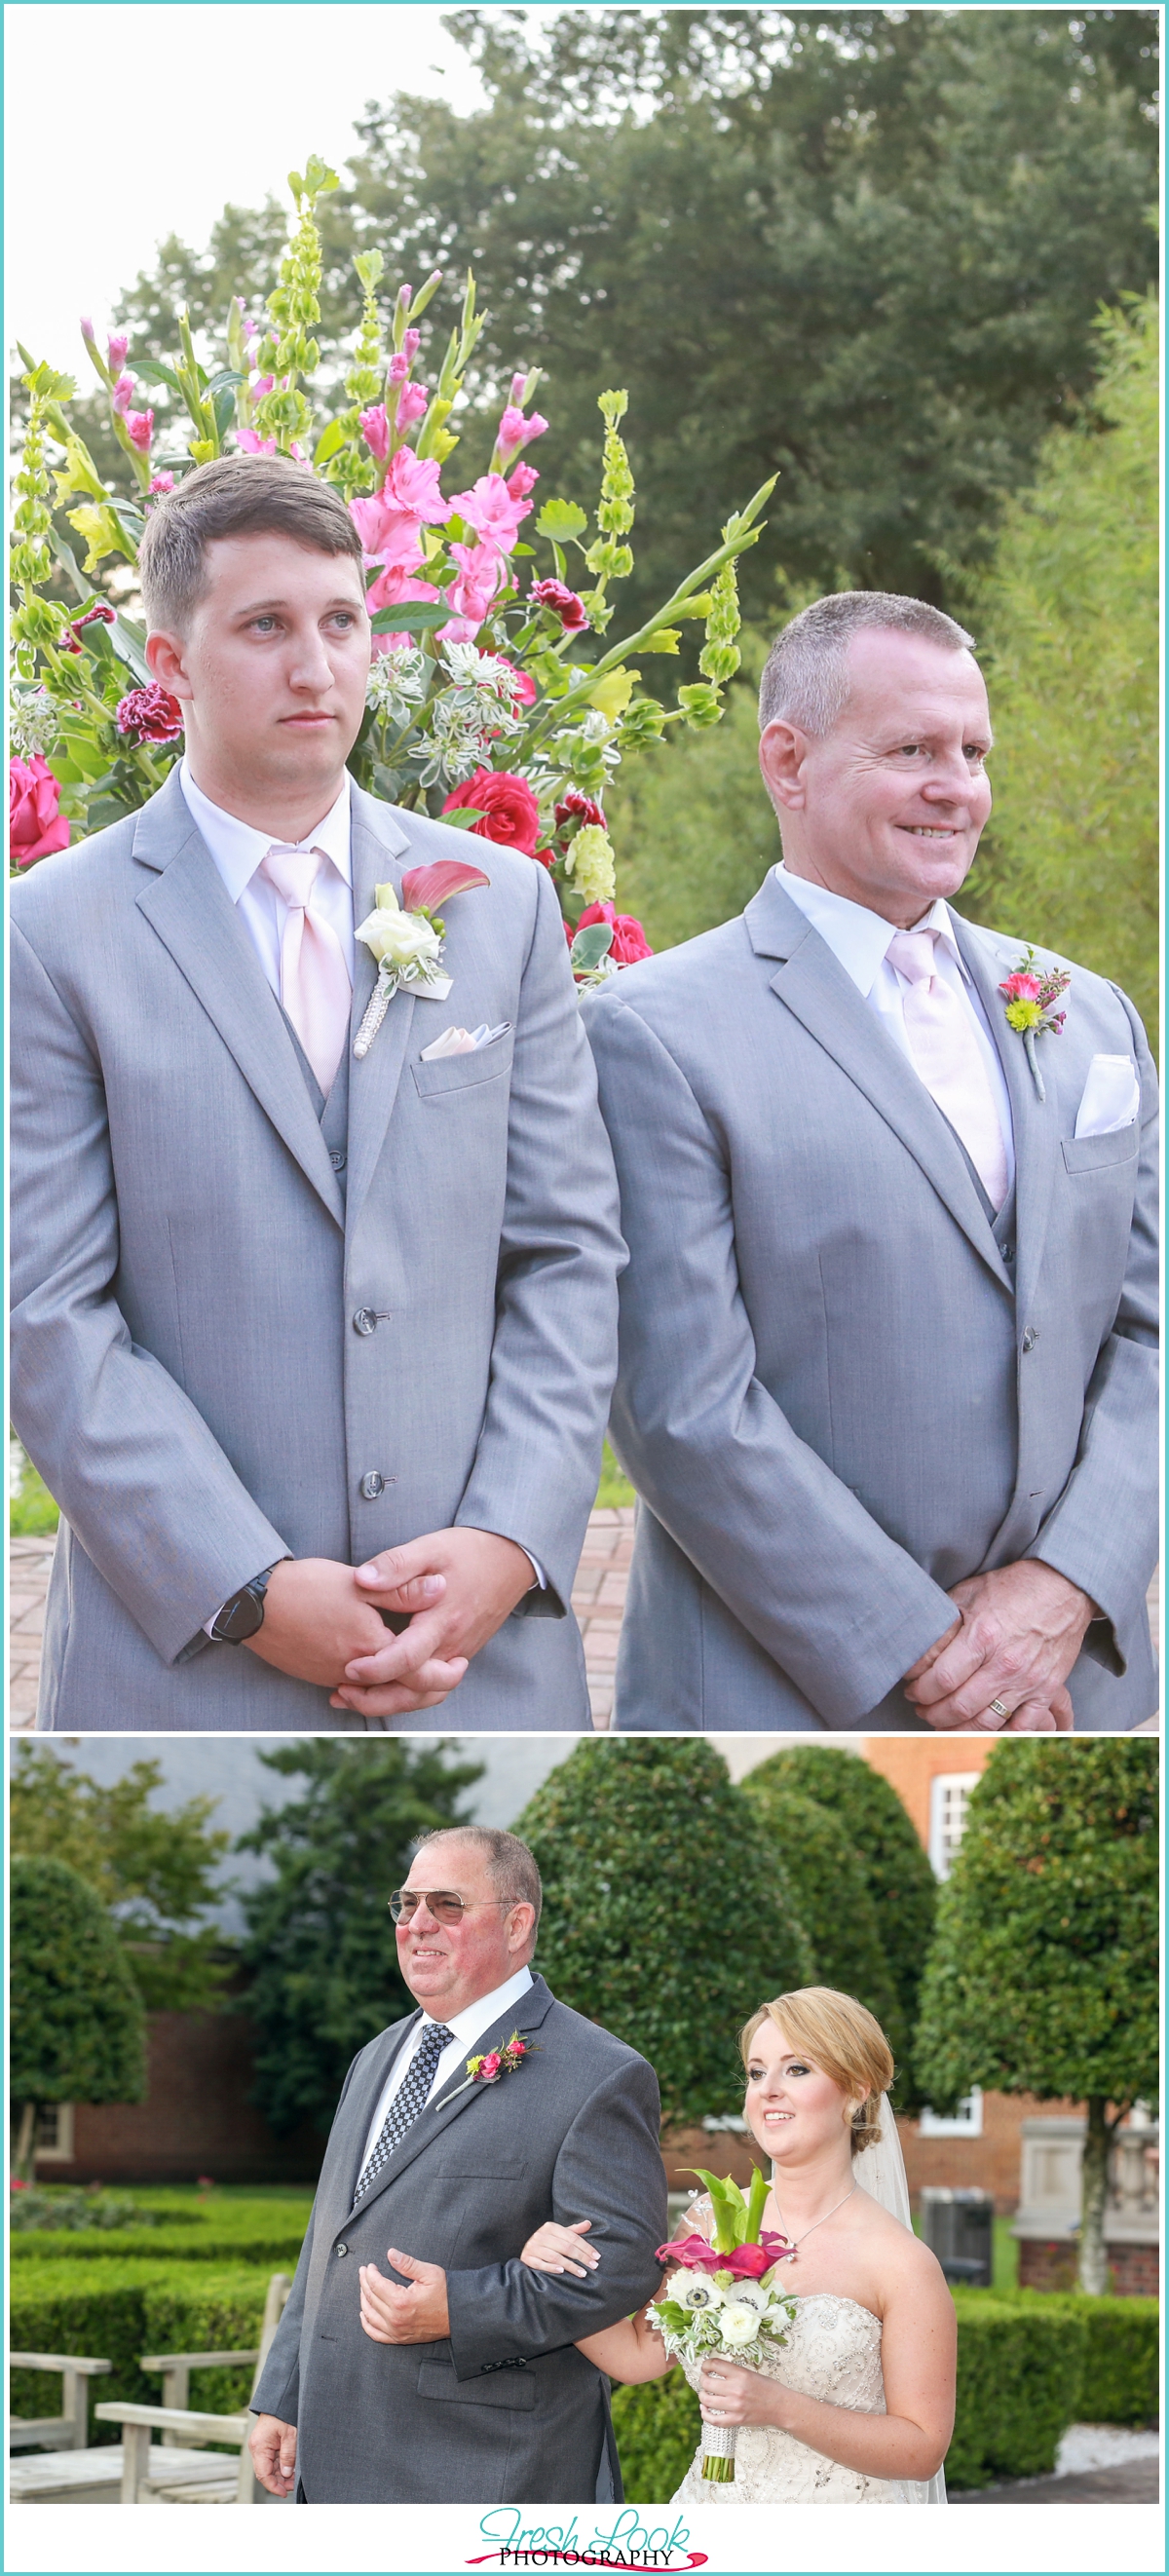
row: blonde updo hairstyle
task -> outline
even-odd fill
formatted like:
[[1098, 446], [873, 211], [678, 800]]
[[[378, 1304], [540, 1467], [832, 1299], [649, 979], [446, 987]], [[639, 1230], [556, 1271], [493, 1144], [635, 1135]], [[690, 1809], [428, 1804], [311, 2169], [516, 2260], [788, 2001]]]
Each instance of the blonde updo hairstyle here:
[[853, 2156], [879, 2143], [882, 2133], [878, 2110], [879, 2098], [891, 2088], [895, 2074], [894, 2060], [883, 2031], [873, 2014], [853, 1997], [822, 1985], [786, 1993], [762, 2005], [740, 2032], [740, 2049], [746, 2068], [757, 2032], [768, 2019], [780, 2029], [793, 2051], [802, 2051], [851, 2098], [860, 2100], [852, 2118], [850, 2143]]

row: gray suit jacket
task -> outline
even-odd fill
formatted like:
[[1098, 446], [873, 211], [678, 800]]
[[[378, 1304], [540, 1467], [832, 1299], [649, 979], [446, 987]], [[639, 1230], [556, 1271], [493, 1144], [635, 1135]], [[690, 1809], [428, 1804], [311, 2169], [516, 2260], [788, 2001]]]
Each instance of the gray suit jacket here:
[[[958, 942], [996, 1033], [1012, 1103], [1017, 1159], [1015, 1243], [1000, 1248], [958, 1139], [821, 937], [771, 874], [741, 918], [622, 974], [589, 998], [585, 1013], [618, 1168], [630, 1262], [621, 1290], [621, 1356], [612, 1435], [642, 1499], [616, 1686], [623, 1729], [919, 1729], [898, 1680], [954, 1618], [947, 1587], [978, 1570], [1037, 1555], [1087, 1590], [1107, 1616], [1092, 1628], [1069, 1683], [1080, 1728], [1120, 1732], [1152, 1713], [1156, 1686], [1144, 1600], [1157, 1549], [1156, 1083], [1139, 1019], [1117, 987], [1073, 967], [1064, 1032], [1037, 1041], [1047, 1099], [1041, 1103], [996, 986], [1018, 961], [1021, 943], [956, 920]], [[1141, 1119], [1116, 1134], [1075, 1141], [1076, 1113], [1093, 1053], [1131, 1053], [1143, 1082]]]
[[[616, 1342], [617, 1192], [554, 893], [545, 871], [514, 851], [474, 844], [492, 883], [448, 905], [449, 1007], [397, 994], [365, 1060], [351, 1063], [345, 1187], [334, 1168], [293, 1039], [173, 775], [140, 814], [41, 864], [12, 893], [12, 1413], [18, 1432], [65, 1514], [49, 1595], [39, 1725], [43, 1730], [358, 1728], [329, 1710], [328, 1695], [200, 1632], [231, 1591], [288, 1551], [355, 1563], [396, 1542], [454, 1524], [490, 1529], [526, 1545], [549, 1577], [474, 1661], [456, 1695], [419, 1727], [579, 1729], [589, 1724], [581, 1641], [567, 1604], [597, 1476]], [[468, 854], [464, 834], [353, 792], [355, 918], [405, 867]], [[425, 1064], [421, 1051], [451, 1019], [513, 1028], [479, 1053]], [[359, 946], [353, 1025], [363, 1014], [377, 970]]]
[[[493, 2085], [467, 2087], [458, 2073], [420, 2115], [356, 2207], [354, 2193], [369, 2127], [393, 2060], [417, 2015], [386, 2030], [355, 2058], [343, 2088], [293, 2289], [251, 2405], [298, 2427], [298, 2473], [307, 2502], [595, 2502], [606, 2448], [620, 2498], [605, 2380], [574, 2346], [654, 2296], [662, 2278], [653, 2251], [667, 2233], [666, 2185], [659, 2145], [660, 2094], [650, 2065], [607, 2032], [556, 2002], [538, 1975], [529, 1993], [475, 2045], [478, 2052], [531, 2033], [537, 2052]], [[374, 2261], [385, 2274], [390, 2245], [447, 2270], [450, 2340], [422, 2345], [382, 2346], [366, 2336], [359, 2322], [359, 2265]], [[549, 2217], [567, 2223], [589, 2216], [602, 2261], [587, 2281], [529, 2271], [517, 2259], [529, 2233]]]

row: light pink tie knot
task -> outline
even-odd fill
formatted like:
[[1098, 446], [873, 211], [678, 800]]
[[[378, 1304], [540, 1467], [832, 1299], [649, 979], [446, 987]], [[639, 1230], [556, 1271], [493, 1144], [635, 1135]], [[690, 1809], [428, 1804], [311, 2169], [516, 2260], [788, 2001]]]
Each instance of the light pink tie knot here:
[[932, 980], [935, 970], [935, 933], [929, 929], [910, 932], [898, 932], [890, 942], [886, 953], [890, 963], [913, 987]]
[[322, 913], [312, 910], [313, 894], [326, 854], [317, 849], [274, 844], [261, 862], [261, 869], [288, 909], [281, 936], [281, 1001], [323, 1093], [329, 1094], [349, 1029], [352, 987], [347, 962], [336, 934]]

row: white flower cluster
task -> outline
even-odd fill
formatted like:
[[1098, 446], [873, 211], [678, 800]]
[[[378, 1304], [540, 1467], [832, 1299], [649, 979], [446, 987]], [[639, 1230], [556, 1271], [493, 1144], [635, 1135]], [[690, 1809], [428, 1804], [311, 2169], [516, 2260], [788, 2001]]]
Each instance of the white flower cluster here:
[[[769, 2283], [682, 2269], [669, 2276], [657, 2304], [646, 2313], [663, 2334], [667, 2348], [697, 2354], [720, 2351], [763, 2358], [763, 2337], [772, 2344], [784, 2342], [791, 2317], [791, 2302]], [[660, 2311], [672, 2305], [683, 2312], [682, 2328]]]
[[10, 708], [10, 751], [13, 756], [28, 760], [44, 753], [59, 739], [61, 727], [60, 710], [46, 689], [32, 693], [15, 693]]
[[408, 645], [400, 645], [372, 658], [365, 702], [386, 720], [399, 725], [406, 723], [426, 697], [429, 675], [428, 659], [421, 649]]
[[459, 785], [489, 760], [493, 745], [519, 738], [525, 721], [516, 704], [514, 674], [502, 657], [480, 651], [472, 644], [447, 643], [442, 655], [452, 683], [434, 698], [431, 727], [431, 755], [421, 774], [421, 785]]

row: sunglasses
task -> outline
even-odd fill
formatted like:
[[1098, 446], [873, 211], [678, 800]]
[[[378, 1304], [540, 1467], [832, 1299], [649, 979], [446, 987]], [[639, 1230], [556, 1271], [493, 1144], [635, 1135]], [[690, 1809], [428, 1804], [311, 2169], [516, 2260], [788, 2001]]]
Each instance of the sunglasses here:
[[507, 1910], [516, 1900], [468, 1900], [450, 1891], [421, 1891], [408, 1888], [401, 1888], [392, 1892], [388, 1900], [388, 1906], [395, 1924], [411, 1921], [422, 1903], [441, 1924], [454, 1925], [460, 1922], [464, 1913], [477, 1904], [501, 1905]]

